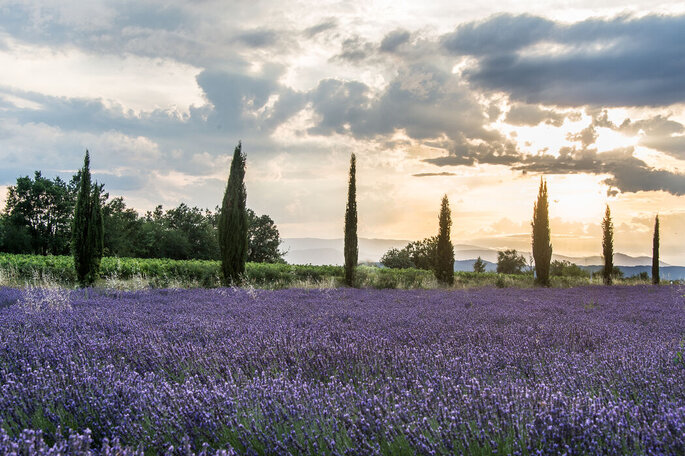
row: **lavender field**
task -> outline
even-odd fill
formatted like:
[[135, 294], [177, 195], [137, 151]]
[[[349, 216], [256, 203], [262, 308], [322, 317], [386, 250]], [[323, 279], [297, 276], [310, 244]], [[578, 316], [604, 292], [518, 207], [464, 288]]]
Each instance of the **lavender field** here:
[[156, 290], [136, 292], [72, 291], [60, 296], [53, 291], [1, 289], [0, 298], [0, 453], [115, 454], [141, 453], [308, 454], [685, 454], [685, 367], [680, 344], [685, 336], [685, 292], [675, 287], [632, 286], [565, 289], [391, 290]]

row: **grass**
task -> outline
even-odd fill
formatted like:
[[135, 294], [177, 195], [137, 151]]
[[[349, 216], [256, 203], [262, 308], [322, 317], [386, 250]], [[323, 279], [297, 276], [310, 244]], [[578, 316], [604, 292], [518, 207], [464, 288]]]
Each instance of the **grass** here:
[[[220, 263], [216, 261], [125, 258], [105, 257], [102, 261], [100, 275], [95, 287], [118, 290], [134, 290], [148, 288], [211, 288], [221, 286], [220, 275]], [[15, 287], [76, 288], [76, 279], [72, 258], [68, 256], [51, 256], [0, 254], [0, 285]], [[339, 266], [327, 266], [247, 263], [245, 277], [242, 286], [269, 289], [294, 288], [333, 288], [343, 286], [343, 268]], [[362, 265], [357, 268], [356, 287], [383, 289], [432, 289], [440, 287], [431, 271], [416, 269], [393, 269]], [[481, 287], [516, 288], [529, 288], [535, 286], [532, 274], [508, 274], [464, 272], [455, 272], [454, 289]], [[564, 288], [594, 284], [601, 285], [601, 277], [592, 278], [582, 277], [551, 277], [551, 287]], [[628, 278], [615, 280], [617, 284], [648, 284], [649, 279]]]

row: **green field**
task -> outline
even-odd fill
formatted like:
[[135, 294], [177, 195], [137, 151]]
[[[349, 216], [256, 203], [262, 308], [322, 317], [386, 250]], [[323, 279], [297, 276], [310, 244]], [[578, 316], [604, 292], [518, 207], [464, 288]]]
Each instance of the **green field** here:
[[[201, 287], [210, 288], [220, 286], [220, 265], [219, 261], [122, 258], [104, 257], [102, 262], [98, 287], [125, 289], [154, 288], [190, 288]], [[7, 286], [57, 286], [71, 288], [77, 286], [72, 256], [51, 256], [0, 254], [0, 284]], [[342, 286], [343, 267], [339, 266], [322, 266], [256, 263], [247, 263], [243, 286], [275, 289], [292, 287], [313, 288]], [[433, 272], [420, 269], [392, 269], [369, 266], [358, 266], [356, 286], [363, 288], [438, 288]], [[532, 274], [510, 275], [491, 273], [455, 272], [455, 288], [491, 286], [496, 287], [534, 287]], [[598, 279], [571, 277], [552, 277], [552, 286], [565, 287], [601, 283]], [[625, 279], [620, 283], [641, 283], [633, 279]]]

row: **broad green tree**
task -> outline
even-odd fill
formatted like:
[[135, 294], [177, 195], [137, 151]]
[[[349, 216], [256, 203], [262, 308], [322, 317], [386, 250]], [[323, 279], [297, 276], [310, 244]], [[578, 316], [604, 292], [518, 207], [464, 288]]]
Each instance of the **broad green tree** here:
[[405, 249], [417, 269], [431, 270], [435, 270], [437, 266], [438, 256], [438, 235], [421, 240], [408, 243]]
[[604, 217], [602, 221], [602, 229], [603, 237], [602, 244], [604, 261], [603, 276], [603, 280], [606, 285], [611, 285], [613, 281], [613, 272], [614, 268], [613, 263], [613, 222], [612, 222], [610, 209], [607, 203]]
[[344, 241], [344, 257], [345, 261], [344, 274], [344, 280], [346, 285], [353, 287], [354, 283], [356, 266], [358, 261], [357, 213], [356, 196], [356, 160], [355, 153], [351, 155], [350, 163], [348, 189], [348, 197], [345, 214]]
[[140, 257], [144, 256], [141, 246], [142, 238], [141, 231], [143, 220], [135, 210], [127, 207], [122, 197], [115, 197], [102, 206], [105, 231], [105, 239], [104, 250], [105, 256], [128, 257]]
[[381, 258], [380, 261], [385, 267], [393, 269], [399, 269], [412, 268], [416, 267], [411, 258], [408, 251], [406, 249], [402, 249], [392, 248], [385, 253]]
[[660, 284], [659, 259], [659, 220], [658, 215], [655, 218], [654, 232], [653, 237], [653, 244], [652, 267], [652, 283], [656, 285]]
[[435, 271], [435, 275], [439, 283], [443, 285], [452, 285], [454, 282], [454, 252], [450, 237], [451, 225], [452, 225], [448, 197], [444, 194], [441, 204], [441, 208], [439, 216], [439, 230], [437, 246], [437, 258]]
[[391, 268], [414, 268], [434, 271], [437, 266], [437, 255], [438, 235], [418, 241], [409, 242], [402, 250], [394, 248], [387, 251], [381, 260], [384, 266]]
[[552, 254], [552, 250], [548, 210], [548, 197], [546, 181], [541, 178], [537, 201], [534, 206], [532, 225], [532, 251], [535, 264], [536, 278], [536, 283], [543, 286], [549, 286], [549, 281], [550, 265]]
[[280, 235], [277, 227], [273, 220], [267, 215], [257, 216], [253, 210], [247, 208], [248, 228], [248, 254], [247, 261], [261, 263], [283, 263], [282, 253], [279, 249], [281, 242]]
[[522, 274], [527, 264], [525, 257], [517, 252], [515, 249], [510, 249], [503, 251], [498, 251], [497, 270], [496, 268], [497, 273], [510, 274]]
[[9, 187], [8, 192], [3, 223], [4, 232], [3, 241], [3, 250], [15, 253], [29, 253], [45, 255], [64, 255], [70, 253], [70, 244], [72, 219], [76, 192], [65, 182], [60, 178], [50, 179], [43, 176], [40, 171], [36, 171], [33, 178], [26, 176], [18, 178], [15, 185]]
[[246, 190], [244, 182], [246, 159], [242, 151], [242, 146], [240, 141], [234, 151], [227, 184], [219, 216], [218, 236], [224, 285], [228, 286], [240, 282], [245, 271], [248, 249], [248, 225], [246, 207]]
[[101, 186], [92, 184], [89, 166], [89, 154], [87, 150], [81, 172], [73, 218], [71, 243], [77, 278], [82, 288], [92, 285], [98, 277], [104, 246], [104, 229], [100, 195], [102, 190]]

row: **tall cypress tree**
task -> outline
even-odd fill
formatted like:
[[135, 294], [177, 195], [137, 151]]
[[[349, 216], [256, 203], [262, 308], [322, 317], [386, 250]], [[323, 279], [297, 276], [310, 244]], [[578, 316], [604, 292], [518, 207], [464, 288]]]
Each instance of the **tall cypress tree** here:
[[355, 275], [355, 270], [358, 260], [357, 214], [356, 195], [356, 156], [352, 153], [350, 161], [348, 192], [348, 198], [345, 215], [344, 254], [345, 259], [344, 278], [345, 284], [353, 287]]
[[602, 222], [603, 241], [602, 242], [604, 261], [603, 278], [605, 285], [612, 285], [613, 273], [613, 223], [611, 219], [610, 207], [607, 204], [604, 218]]
[[443, 285], [452, 285], [454, 282], [454, 252], [450, 237], [451, 225], [451, 217], [448, 198], [445, 194], [442, 199], [441, 208], [439, 216], [439, 229], [437, 249], [437, 257], [436, 262], [435, 275], [439, 283]]
[[81, 173], [73, 219], [71, 244], [77, 278], [82, 288], [92, 285], [98, 277], [100, 264], [103, 253], [104, 239], [104, 229], [100, 198], [100, 186], [91, 184], [91, 176], [89, 166], [89, 152], [86, 151], [83, 168]]
[[654, 232], [653, 237], [653, 244], [652, 267], [652, 283], [656, 285], [660, 284], [659, 261], [659, 220], [658, 215], [655, 218]]
[[546, 181], [541, 178], [537, 202], [535, 202], [532, 225], [532, 243], [533, 257], [535, 262], [536, 278], [537, 283], [544, 286], [549, 286], [549, 275], [552, 250], [548, 211], [548, 198]]
[[218, 233], [223, 279], [223, 284], [229, 286], [240, 282], [244, 273], [248, 250], [248, 225], [246, 207], [246, 190], [244, 182], [246, 158], [242, 151], [242, 146], [240, 141], [234, 152], [227, 184], [219, 216]]

